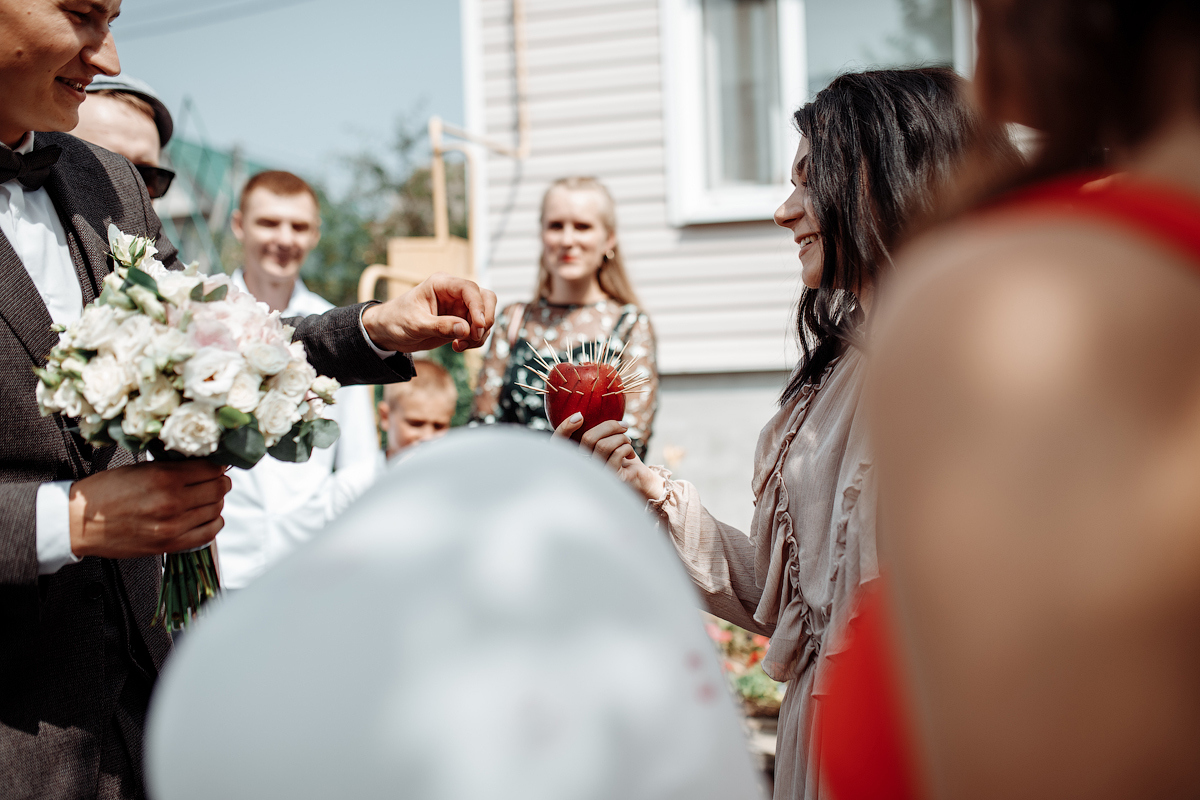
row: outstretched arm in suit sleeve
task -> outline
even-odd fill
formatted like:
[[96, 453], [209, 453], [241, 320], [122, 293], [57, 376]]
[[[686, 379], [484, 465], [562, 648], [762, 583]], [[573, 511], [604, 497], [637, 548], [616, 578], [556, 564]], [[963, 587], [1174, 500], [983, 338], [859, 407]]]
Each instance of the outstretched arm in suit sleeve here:
[[[414, 373], [409, 353], [451, 344], [459, 351], [479, 346], [485, 341], [494, 321], [496, 299], [494, 294], [465, 279], [434, 275], [410, 291], [385, 303], [368, 303], [334, 309], [324, 314], [286, 320], [296, 329], [295, 339], [303, 343], [311, 364], [320, 373], [332, 377], [347, 385], [366, 383], [392, 383], [410, 379]], [[394, 351], [395, 355], [382, 359], [376, 350]]]

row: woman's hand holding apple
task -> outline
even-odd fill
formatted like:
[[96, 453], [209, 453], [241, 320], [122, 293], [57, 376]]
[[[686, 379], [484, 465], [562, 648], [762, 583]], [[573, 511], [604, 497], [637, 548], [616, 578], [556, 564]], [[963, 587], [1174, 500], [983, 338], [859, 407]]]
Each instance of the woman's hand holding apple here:
[[[620, 479], [643, 495], [647, 500], [656, 500], [662, 497], [665, 491], [665, 481], [659, 474], [647, 467], [635, 453], [627, 433], [628, 426], [624, 422], [611, 420], [600, 423], [583, 434], [580, 443], [581, 447], [614, 470]], [[575, 413], [563, 421], [554, 432], [554, 436], [569, 439], [580, 429], [584, 422], [582, 413]]]

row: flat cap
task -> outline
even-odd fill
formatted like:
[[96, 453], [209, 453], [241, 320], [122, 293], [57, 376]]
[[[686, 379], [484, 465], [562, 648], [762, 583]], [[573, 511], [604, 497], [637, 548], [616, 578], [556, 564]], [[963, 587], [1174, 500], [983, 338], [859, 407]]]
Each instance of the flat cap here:
[[149, 85], [143, 81], [122, 74], [117, 76], [96, 75], [86, 88], [86, 92], [93, 93], [108, 91], [131, 94], [145, 100], [153, 109], [161, 146], [166, 146], [173, 133], [173, 120], [166, 106]]

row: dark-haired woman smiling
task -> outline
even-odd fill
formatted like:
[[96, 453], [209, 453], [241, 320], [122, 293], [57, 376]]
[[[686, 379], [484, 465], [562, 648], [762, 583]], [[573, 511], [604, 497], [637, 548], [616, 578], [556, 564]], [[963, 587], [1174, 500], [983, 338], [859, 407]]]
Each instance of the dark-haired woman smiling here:
[[[928, 212], [936, 188], [948, 179], [981, 130], [962, 98], [960, 80], [949, 70], [925, 69], [843, 75], [794, 115], [802, 137], [792, 167], [793, 192], [775, 214], [777, 224], [790, 230], [798, 245], [803, 290], [797, 325], [804, 354], [781, 397], [781, 408], [760, 434], [752, 483], [757, 506], [749, 536], [716, 520], [702, 505], [696, 488], [657, 467], [647, 467], [635, 456], [620, 422], [605, 423], [584, 434], [581, 443], [644, 495], [664, 521], [680, 556], [712, 613], [771, 638], [763, 669], [774, 678], [789, 684], [780, 719], [775, 796], [781, 800], [819, 797], [821, 782], [816, 754], [810, 746], [828, 655], [823, 646], [838, 640], [858, 585], [876, 576], [873, 457], [859, 403], [865, 368], [862, 332], [875, 287], [891, 266], [891, 251], [913, 220]], [[569, 436], [579, 425], [568, 419], [556, 433]]]

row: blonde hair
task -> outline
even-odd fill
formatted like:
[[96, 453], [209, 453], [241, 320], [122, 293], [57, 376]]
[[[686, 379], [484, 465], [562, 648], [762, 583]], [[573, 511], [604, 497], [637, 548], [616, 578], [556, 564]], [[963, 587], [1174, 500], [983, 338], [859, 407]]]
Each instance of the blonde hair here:
[[388, 384], [384, 386], [384, 401], [392, 410], [414, 394], [423, 394], [445, 399], [453, 407], [457, 404], [458, 393], [453, 377], [441, 366], [431, 361], [423, 359], [414, 359], [415, 376], [407, 382]]
[[[609, 296], [620, 303], [640, 305], [626, 271], [618, 240], [609, 252], [605, 253], [597, 274], [598, 286]], [[556, 189], [565, 189], [569, 191], [593, 191], [602, 198], [601, 220], [615, 238], [617, 231], [614, 200], [605, 186], [597, 178], [585, 176], [572, 176], [558, 179], [549, 186], [543, 196], [540, 219], [544, 222], [548, 196]], [[539, 260], [539, 268], [536, 286], [536, 297], [540, 299], [548, 298], [551, 290], [551, 276], [545, 262], [544, 250]]]

